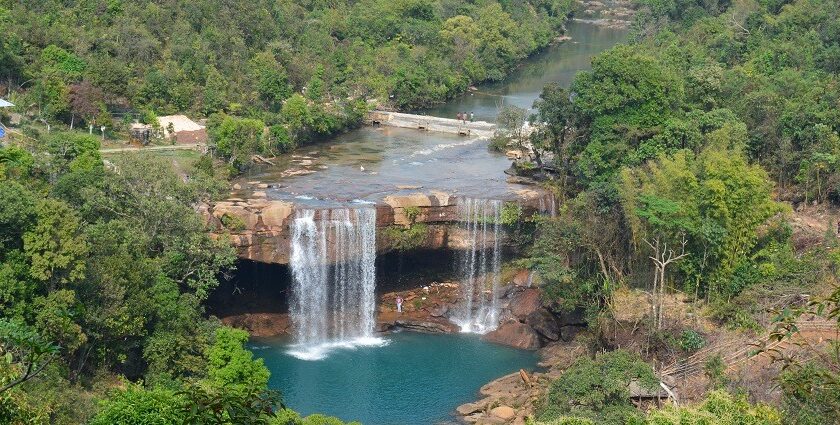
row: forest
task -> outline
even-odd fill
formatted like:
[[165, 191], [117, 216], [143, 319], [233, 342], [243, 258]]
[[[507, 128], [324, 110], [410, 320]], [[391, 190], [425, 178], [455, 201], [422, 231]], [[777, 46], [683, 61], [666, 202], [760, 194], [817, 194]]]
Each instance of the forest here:
[[[197, 206], [227, 194], [229, 174], [246, 168], [253, 152], [281, 152], [359, 124], [370, 100], [405, 110], [434, 104], [464, 92], [473, 83], [503, 79], [520, 61], [555, 40], [573, 8], [572, 1], [359, 0], [354, 2], [242, 1], [0, 0], [0, 89], [30, 121], [16, 142], [0, 144], [0, 424], [342, 424], [340, 420], [319, 415], [304, 417], [284, 407], [282, 395], [268, 388], [269, 370], [245, 347], [249, 334], [225, 326], [206, 313], [205, 301], [222, 279], [235, 271], [235, 252], [223, 238], [212, 238]], [[690, 354], [703, 346], [702, 331], [673, 322], [667, 298], [681, 293], [719, 327], [734, 332], [772, 332], [780, 341], [794, 333], [798, 318], [816, 313], [840, 325], [840, 245], [833, 222], [816, 243], [796, 239], [794, 218], [803, 210], [840, 206], [840, 4], [834, 0], [638, 0], [631, 40], [592, 59], [592, 70], [578, 74], [570, 88], [546, 85], [529, 120], [536, 164], [517, 164], [554, 173], [545, 185], [562, 201], [558, 216], [522, 224], [524, 265], [540, 274], [547, 298], [570, 309], [583, 308], [589, 317], [593, 356], [582, 358], [552, 384], [534, 424], [730, 424], [837, 424], [840, 407], [840, 358], [837, 345], [810, 359], [778, 359], [786, 368], [772, 383], [784, 393], [779, 404], [767, 405], [750, 389], [721, 378], [721, 364], [707, 364], [711, 384], [703, 402], [642, 412], [628, 402], [626, 382], [655, 382], [652, 364], [663, 351]], [[222, 163], [204, 155], [183, 175], [158, 156], [141, 154], [102, 161], [99, 138], [72, 129], [94, 123], [120, 129], [134, 118], [185, 112], [205, 118]], [[651, 321], [644, 325], [645, 347], [632, 353], [607, 344], [620, 292], [627, 287], [645, 288], [653, 295]]]
[[[666, 300], [670, 294], [681, 294], [721, 328], [742, 332], [774, 330], [770, 339], [783, 340], [796, 331], [797, 318], [810, 314], [823, 315], [838, 324], [838, 242], [833, 221], [810, 244], [794, 237], [794, 220], [811, 209], [834, 208], [840, 203], [840, 115], [837, 107], [840, 102], [840, 4], [827, 0], [711, 2], [640, 0], [631, 43], [613, 48], [593, 60], [591, 71], [578, 74], [569, 90], [549, 84], [537, 102], [538, 112], [531, 120], [539, 126], [530, 141], [538, 151], [536, 158], [558, 172], [552, 184], [563, 205], [557, 217], [537, 223], [536, 239], [525, 261], [545, 279], [549, 295], [570, 307], [586, 308], [603, 335], [612, 333], [611, 318], [619, 314], [615, 295], [627, 286], [646, 288], [652, 295], [651, 321], [646, 325], [645, 360], [652, 363], [670, 349], [691, 354], [703, 346], [702, 330], [677, 322]], [[840, 397], [840, 365], [835, 342], [812, 358], [778, 359], [786, 366], [774, 382], [783, 390], [782, 403], [774, 408], [727, 402], [718, 406], [735, 416], [718, 417], [709, 423], [836, 423]], [[586, 369], [624, 373], [624, 379], [650, 378], [651, 369], [638, 358], [609, 359], [606, 355], [591, 364], [581, 365], [574, 382], [556, 382], [550, 392], [542, 419], [550, 423], [625, 423], [640, 420], [638, 411], [617, 396], [620, 386], [585, 381]], [[713, 393], [700, 412], [676, 411], [647, 418], [648, 423], [707, 423], [685, 417], [714, 412], [721, 395]], [[711, 379], [713, 389], [724, 389], [756, 399], [766, 388], [750, 388]], [[570, 408], [563, 403], [594, 391], [603, 396]]]
[[22, 3], [9, 0], [0, 3], [0, 82], [12, 94], [9, 99], [41, 125], [84, 126], [91, 124], [119, 130], [137, 118], [155, 124], [155, 116], [186, 112], [195, 116], [216, 117], [209, 124], [220, 135], [256, 124], [272, 127], [267, 137], [254, 137], [233, 147], [221, 142], [220, 151], [239, 170], [249, 162], [238, 152], [284, 152], [294, 146], [359, 125], [367, 102], [406, 109], [428, 106], [459, 94], [475, 83], [502, 79], [524, 58], [554, 41], [571, 9], [571, 0], [523, 1], [508, 2], [451, 0], [435, 2], [421, 0], [330, 2], [268, 1], [247, 2], [208, 0], [184, 2], [93, 0], [73, 3], [45, 0]]

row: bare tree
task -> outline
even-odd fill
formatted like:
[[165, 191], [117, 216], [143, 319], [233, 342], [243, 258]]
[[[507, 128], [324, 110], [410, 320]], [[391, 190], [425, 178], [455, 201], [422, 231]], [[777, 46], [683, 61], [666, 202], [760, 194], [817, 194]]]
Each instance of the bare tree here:
[[644, 238], [644, 242], [653, 250], [654, 255], [649, 257], [654, 263], [655, 269], [652, 292], [652, 316], [654, 328], [658, 330], [662, 328], [663, 309], [662, 308], [664, 296], [666, 270], [667, 266], [682, 259], [688, 255], [685, 249], [687, 242], [683, 234], [679, 254], [676, 253], [673, 248], [669, 248], [667, 242], [661, 241], [661, 237], [657, 236], [652, 242]]

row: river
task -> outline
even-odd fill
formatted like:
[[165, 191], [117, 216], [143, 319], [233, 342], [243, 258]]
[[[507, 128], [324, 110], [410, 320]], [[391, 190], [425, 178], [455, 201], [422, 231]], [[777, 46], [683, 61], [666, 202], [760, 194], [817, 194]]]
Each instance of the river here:
[[[368, 425], [451, 423], [455, 407], [475, 398], [481, 385], [490, 380], [522, 368], [533, 370], [538, 359], [535, 354], [486, 343], [475, 335], [437, 335], [398, 333], [385, 336], [383, 345], [335, 351], [317, 362], [291, 356], [287, 339], [253, 339], [250, 345], [257, 356], [263, 359], [272, 373], [270, 385], [282, 391], [286, 405], [304, 414], [323, 413], [347, 420], [359, 420]], [[503, 198], [521, 187], [507, 181], [502, 171], [511, 164], [504, 155], [487, 151], [487, 141], [411, 130], [368, 127], [346, 133], [324, 143], [305, 147], [281, 159], [277, 166], [260, 169], [246, 176], [245, 180], [258, 180], [271, 184], [267, 196], [303, 203], [320, 203], [357, 200], [376, 201], [388, 194], [406, 190], [435, 189], [484, 198]], [[476, 119], [493, 121], [500, 107], [507, 104], [529, 109], [545, 84], [557, 81], [567, 87], [576, 73], [589, 68], [591, 57], [626, 38], [626, 30], [603, 28], [580, 22], [569, 22], [568, 33], [573, 39], [553, 46], [528, 60], [505, 81], [480, 86], [478, 90], [423, 112], [451, 118], [458, 112], [473, 112]]]

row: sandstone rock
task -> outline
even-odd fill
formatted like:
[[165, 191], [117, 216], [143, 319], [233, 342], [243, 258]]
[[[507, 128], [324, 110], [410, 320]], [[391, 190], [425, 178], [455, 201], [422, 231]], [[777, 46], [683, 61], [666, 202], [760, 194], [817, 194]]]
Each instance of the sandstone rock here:
[[241, 186], [238, 182], [231, 187], [235, 190], [240, 190], [241, 188]]
[[523, 321], [532, 313], [540, 309], [542, 304], [540, 297], [540, 292], [536, 289], [530, 288], [514, 295], [510, 302], [510, 306], [509, 307], [512, 315], [518, 319]]
[[252, 336], [263, 337], [268, 337], [291, 333], [292, 327], [291, 320], [287, 314], [277, 313], [245, 313], [245, 314], [230, 316], [220, 319], [225, 325], [247, 330]]
[[458, 332], [460, 328], [456, 325], [445, 321], [431, 321], [412, 319], [399, 319], [395, 321], [395, 325], [404, 328], [420, 332], [435, 333], [451, 333]]
[[547, 339], [554, 341], [558, 340], [561, 335], [559, 326], [554, 316], [547, 311], [540, 309], [529, 314], [526, 319], [525, 323], [530, 326], [542, 336]]
[[291, 215], [293, 206], [290, 203], [278, 201], [273, 201], [264, 208], [261, 213], [262, 221], [265, 226], [279, 228], [283, 227], [287, 218]]
[[462, 416], [466, 416], [475, 413], [483, 411], [485, 406], [479, 403], [466, 403], [456, 408], [457, 413]]
[[514, 321], [510, 321], [505, 323], [497, 329], [484, 335], [484, 339], [488, 341], [527, 350], [535, 350], [540, 348], [540, 342], [539, 335], [529, 326], [523, 323]]
[[516, 272], [513, 279], [513, 283], [517, 286], [529, 286], [531, 273], [528, 269], [523, 269]]
[[429, 311], [429, 314], [433, 317], [441, 317], [445, 316], [448, 312], [449, 310], [449, 306], [445, 304], [444, 305], [440, 305], [433, 308]]
[[504, 420], [509, 420], [513, 419], [516, 415], [514, 409], [508, 406], [499, 406], [494, 408], [490, 411], [491, 415]]

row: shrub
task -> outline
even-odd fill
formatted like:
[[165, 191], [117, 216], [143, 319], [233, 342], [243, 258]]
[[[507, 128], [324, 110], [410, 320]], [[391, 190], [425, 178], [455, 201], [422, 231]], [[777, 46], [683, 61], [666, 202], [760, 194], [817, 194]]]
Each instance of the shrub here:
[[658, 389], [658, 381], [651, 367], [637, 355], [621, 350], [611, 352], [598, 354], [595, 359], [585, 358], [579, 359], [551, 384], [540, 419], [544, 421], [557, 420], [568, 415], [589, 419], [599, 424], [623, 424], [641, 417], [640, 413], [631, 405], [629, 385], [634, 381], [643, 389]]
[[239, 216], [232, 215], [225, 213], [220, 219], [223, 226], [229, 230], [234, 231], [241, 231], [246, 228], [246, 224]]
[[420, 208], [417, 206], [408, 206], [403, 209], [403, 212], [406, 217], [411, 224], [414, 224], [415, 221], [419, 216], [421, 212]]
[[680, 348], [687, 352], [694, 352], [698, 350], [704, 346], [706, 342], [702, 335], [695, 331], [690, 329], [685, 329], [687, 330], [683, 330], [678, 341]]
[[522, 207], [518, 203], [512, 202], [505, 202], [502, 207], [500, 218], [501, 220], [501, 224], [508, 226], [512, 226], [520, 221], [522, 214]]

